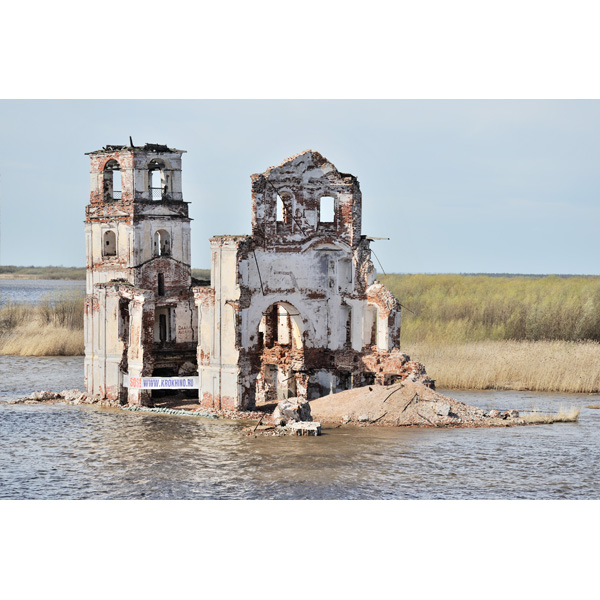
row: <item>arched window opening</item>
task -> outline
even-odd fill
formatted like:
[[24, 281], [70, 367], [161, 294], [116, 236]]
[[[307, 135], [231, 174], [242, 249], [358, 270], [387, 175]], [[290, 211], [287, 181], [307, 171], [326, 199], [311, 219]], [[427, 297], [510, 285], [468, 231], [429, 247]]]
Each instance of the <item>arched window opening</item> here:
[[103, 241], [103, 256], [116, 256], [117, 251], [116, 238], [116, 233], [112, 230], [108, 230], [104, 232]]
[[164, 279], [164, 274], [162, 273], [158, 273], [158, 279], [157, 283], [158, 291], [158, 296], [164, 296], [165, 294]]
[[112, 159], [105, 164], [103, 175], [103, 196], [105, 201], [119, 200], [122, 198], [121, 177], [120, 165], [116, 160]]
[[259, 326], [259, 335], [260, 345], [271, 349], [274, 345], [285, 346], [294, 349], [301, 349], [303, 346], [303, 339], [300, 316], [297, 310], [291, 304], [287, 304], [278, 303], [273, 305], [264, 313]]
[[335, 201], [333, 197], [329, 196], [324, 196], [320, 198], [319, 211], [319, 223], [335, 223]]
[[304, 343], [305, 325], [299, 312], [293, 305], [285, 302], [279, 302], [272, 305], [265, 311], [259, 324], [258, 339], [258, 347], [260, 351], [260, 370], [257, 375], [255, 389], [255, 400], [257, 404], [263, 405], [278, 401], [283, 398], [294, 397], [299, 393], [305, 394], [308, 383], [308, 374], [304, 367]]
[[170, 256], [171, 252], [171, 248], [170, 237], [169, 233], [165, 230], [157, 230], [154, 235], [154, 256]]
[[369, 346], [376, 346], [378, 343], [378, 311], [376, 306], [370, 305], [366, 307], [364, 318], [364, 345]]
[[154, 343], [167, 344], [177, 341], [175, 333], [176, 329], [175, 324], [175, 309], [168, 307], [156, 308], [155, 314], [154, 335]]
[[289, 312], [281, 305], [275, 303], [264, 316], [262, 325], [264, 330], [264, 342], [267, 348], [271, 348], [276, 344], [284, 346], [291, 345], [293, 336], [292, 329], [292, 322]]
[[282, 223], [286, 225], [290, 225], [292, 221], [292, 198], [290, 194], [277, 194], [277, 222]]
[[154, 158], [148, 165], [149, 173], [148, 181], [149, 189], [149, 196], [151, 200], [159, 201], [167, 198], [168, 194], [168, 175], [165, 171], [165, 163]]

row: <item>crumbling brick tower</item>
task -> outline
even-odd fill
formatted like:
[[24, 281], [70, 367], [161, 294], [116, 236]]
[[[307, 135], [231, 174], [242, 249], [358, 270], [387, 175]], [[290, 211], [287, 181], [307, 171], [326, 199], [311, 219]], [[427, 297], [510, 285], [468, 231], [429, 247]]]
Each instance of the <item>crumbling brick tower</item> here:
[[190, 222], [187, 203], [183, 201], [181, 183], [181, 160], [183, 151], [156, 144], [147, 144], [142, 147], [128, 146], [108, 146], [88, 154], [91, 161], [91, 194], [85, 220], [87, 269], [85, 313], [85, 373], [86, 391], [105, 399], [136, 404], [149, 404], [151, 391], [124, 388], [125, 377], [189, 374], [196, 373], [197, 321], [191, 285], [190, 252]]
[[388, 383], [410, 376], [408, 357], [400, 352], [400, 306], [392, 294], [376, 280], [375, 270], [370, 258], [370, 238], [361, 234], [361, 194], [358, 181], [353, 175], [341, 173], [318, 152], [306, 151], [252, 177], [252, 236], [219, 236], [211, 238], [211, 287], [194, 289], [200, 324], [198, 356], [201, 403], [208, 407], [227, 408], [246, 408], [291, 396], [314, 398], [333, 392], [374, 383]]

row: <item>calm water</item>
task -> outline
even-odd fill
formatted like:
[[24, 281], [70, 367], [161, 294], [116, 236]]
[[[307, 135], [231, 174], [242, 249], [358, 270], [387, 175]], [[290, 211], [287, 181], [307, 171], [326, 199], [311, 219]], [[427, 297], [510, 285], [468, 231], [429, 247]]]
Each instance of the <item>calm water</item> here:
[[[249, 438], [241, 434], [240, 424], [185, 417], [172, 417], [89, 407], [8, 405], [0, 401], [0, 498], [63, 499], [376, 499], [599, 499], [600, 411], [583, 408], [579, 423], [495, 429], [411, 430], [377, 428], [343, 428], [325, 431], [320, 438]], [[0, 358], [0, 399], [19, 397], [34, 390], [82, 387], [83, 358]], [[483, 408], [556, 409], [561, 404], [584, 406], [600, 402], [600, 397], [506, 392], [451, 392], [454, 397]]]
[[47, 297], [53, 297], [54, 295], [74, 290], [83, 292], [85, 289], [85, 281], [38, 280], [20, 280], [0, 279], [0, 306], [8, 302], [23, 302], [34, 303]]

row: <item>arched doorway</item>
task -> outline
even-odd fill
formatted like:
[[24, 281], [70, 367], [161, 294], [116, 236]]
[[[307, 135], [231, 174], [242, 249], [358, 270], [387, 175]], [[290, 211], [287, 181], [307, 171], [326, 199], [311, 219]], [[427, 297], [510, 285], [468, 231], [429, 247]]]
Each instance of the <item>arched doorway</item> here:
[[116, 256], [117, 252], [116, 235], [114, 230], [108, 230], [104, 232], [103, 241], [102, 252], [103, 256]]
[[116, 160], [112, 159], [105, 164], [103, 172], [103, 191], [104, 201], [122, 200], [122, 198], [120, 165]]
[[155, 232], [154, 237], [154, 245], [153, 250], [154, 256], [170, 256], [171, 252], [171, 242], [169, 233], [166, 230], [162, 229]]
[[299, 311], [292, 305], [286, 302], [277, 302], [268, 307], [263, 313], [258, 329], [258, 365], [259, 371], [256, 379], [255, 402], [257, 406], [273, 404], [283, 399], [297, 396], [306, 397], [308, 378], [305, 367], [304, 358], [304, 336], [306, 328]]
[[157, 159], [152, 159], [148, 165], [148, 190], [150, 200], [159, 201], [167, 199], [169, 186], [168, 185], [168, 177], [165, 171], [165, 163]]

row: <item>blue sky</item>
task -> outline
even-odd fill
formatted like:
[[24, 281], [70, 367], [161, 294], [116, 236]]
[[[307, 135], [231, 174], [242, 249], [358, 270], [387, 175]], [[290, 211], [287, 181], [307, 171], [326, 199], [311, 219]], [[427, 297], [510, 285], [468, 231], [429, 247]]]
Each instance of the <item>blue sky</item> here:
[[184, 200], [191, 202], [193, 267], [208, 267], [210, 235], [250, 233], [250, 175], [308, 148], [319, 151], [341, 170], [358, 176], [363, 194], [363, 234], [391, 238], [372, 245], [387, 272], [483, 272], [600, 274], [599, 248], [600, 230], [600, 102], [595, 100], [463, 100], [228, 100], [1, 100], [0, 107], [1, 264], [84, 266], [83, 210], [89, 199], [89, 163], [84, 153], [109, 144], [124, 144], [131, 134], [135, 144], [160, 143], [187, 150], [183, 164]]

